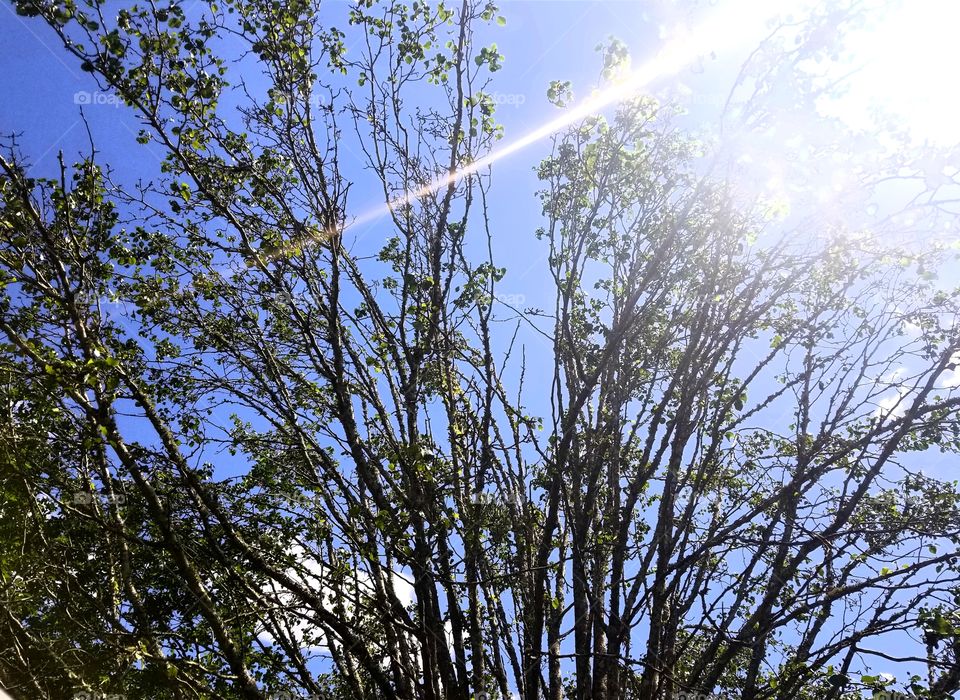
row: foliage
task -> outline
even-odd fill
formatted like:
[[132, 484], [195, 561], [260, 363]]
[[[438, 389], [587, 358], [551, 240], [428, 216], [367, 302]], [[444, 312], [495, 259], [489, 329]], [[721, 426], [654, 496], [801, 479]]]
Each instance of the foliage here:
[[[73, 690], [155, 698], [262, 698], [294, 693], [326, 698], [671, 698], [684, 691], [747, 698], [850, 698], [897, 689], [933, 700], [959, 691], [960, 497], [956, 486], [923, 473], [925, 459], [960, 448], [959, 397], [950, 380], [960, 351], [959, 294], [936, 281], [950, 251], [902, 249], [849, 228], [785, 230], [743, 201], [703, 163], [702, 150], [649, 98], [627, 98], [609, 118], [591, 116], [558, 135], [538, 170], [553, 308], [503, 310], [496, 293], [507, 272], [492, 256], [488, 172], [448, 178], [489, 152], [501, 134], [486, 81], [504, 62], [495, 45], [479, 46], [480, 26], [501, 21], [492, 3], [358, 2], [340, 29], [321, 20], [320, 3], [237, 0], [207, 4], [198, 18], [179, 3], [109, 8], [98, 2], [20, 0], [16, 9], [49, 25], [84, 68], [123, 98], [145, 124], [139, 140], [164, 151], [163, 173], [137, 190], [115, 186], [92, 155], [51, 179], [33, 178], [15, 147], [0, 160], [0, 313], [2, 654], [0, 680], [23, 697], [65, 697]], [[389, 232], [376, 259], [353, 254], [349, 245], [351, 180], [339, 158], [344, 128], [357, 131], [389, 212]], [[890, 640], [917, 671], [892, 681], [873, 669], [891, 657]], [[604, 52], [603, 75], [622, 73], [626, 48], [615, 41]], [[265, 82], [262, 91], [231, 83], [233, 61]], [[561, 107], [572, 98], [569, 82], [555, 81], [549, 99]], [[547, 364], [550, 386], [529, 384], [534, 363]]]

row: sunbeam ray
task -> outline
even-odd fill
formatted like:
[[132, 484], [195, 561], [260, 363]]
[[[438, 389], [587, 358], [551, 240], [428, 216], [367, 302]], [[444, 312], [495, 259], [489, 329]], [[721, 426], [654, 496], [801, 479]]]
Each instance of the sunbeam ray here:
[[393, 210], [428, 196], [505, 158], [583, 119], [636, 94], [657, 81], [674, 75], [701, 56], [712, 51], [735, 48], [752, 39], [759, 39], [761, 31], [773, 18], [803, 7], [806, 3], [802, 0], [779, 3], [769, 3], [762, 0], [741, 0], [716, 9], [694, 29], [674, 38], [654, 57], [641, 65], [615, 84], [594, 93], [563, 114], [465, 166], [447, 173], [425, 186], [407, 191], [401, 196], [389, 202], [372, 207], [338, 229], [319, 230], [308, 236], [277, 247], [264, 256], [266, 263], [291, 254], [307, 245], [318, 244], [347, 230], [376, 220]]

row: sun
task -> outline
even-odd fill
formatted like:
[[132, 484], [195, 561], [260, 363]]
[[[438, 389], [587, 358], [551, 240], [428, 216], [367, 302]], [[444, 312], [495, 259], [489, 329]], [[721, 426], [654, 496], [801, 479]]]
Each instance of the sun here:
[[[883, 1], [867, 24], [845, 36], [840, 57], [810, 68], [836, 87], [816, 105], [822, 116], [837, 117], [852, 128], [873, 132], [882, 128], [882, 113], [889, 115], [915, 139], [940, 144], [960, 144], [960, 91], [953, 89], [955, 58], [951, 55], [956, 29], [960, 24], [960, 0], [902, 0], [898, 3]], [[408, 190], [390, 202], [375, 205], [336, 231], [317, 231], [312, 242], [320, 242], [340, 233], [346, 228], [370, 222], [446, 188], [465, 177], [471, 176], [580, 120], [669, 79], [703, 55], [716, 51], [755, 45], [769, 29], [769, 22], [796, 12], [801, 17], [818, 5], [817, 0], [729, 0], [717, 3], [694, 27], [673, 33], [657, 53], [569, 109], [467, 165], [444, 174], [425, 186]], [[268, 260], [288, 254], [296, 248], [291, 245], [268, 254]], [[297, 246], [311, 242], [297, 241]]]
[[839, 118], [852, 127], [870, 132], [883, 131], [885, 118], [893, 119], [889, 125], [904, 131], [914, 140], [942, 146], [960, 145], [960, 91], [958, 87], [956, 33], [960, 23], [960, 2], [956, 0], [901, 0], [885, 12], [879, 13], [862, 28], [851, 32], [844, 42], [844, 52], [829, 70], [832, 75], [850, 74], [843, 82], [845, 93], [822, 98], [817, 105], [823, 115]]

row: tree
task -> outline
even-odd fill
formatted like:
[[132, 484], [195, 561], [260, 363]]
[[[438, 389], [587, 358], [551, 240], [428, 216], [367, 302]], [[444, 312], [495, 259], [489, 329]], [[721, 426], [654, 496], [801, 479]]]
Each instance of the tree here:
[[[21, 0], [17, 10], [49, 24], [73, 56], [140, 116], [142, 141], [164, 149], [163, 174], [135, 191], [115, 186], [92, 154], [54, 179], [32, 177], [14, 143], [0, 161], [3, 397], [3, 684], [26, 697], [97, 691], [155, 698], [267, 698], [290, 693], [329, 698], [668, 698], [691, 692], [748, 698], [850, 698], [897, 687], [918, 697], [945, 698], [960, 689], [957, 487], [918, 468], [932, 451], [960, 448], [959, 397], [951, 379], [960, 349], [958, 293], [935, 279], [951, 250], [895, 248], [885, 230], [787, 230], [738, 199], [664, 110], [646, 98], [626, 98], [610, 118], [590, 117], [558, 135], [538, 171], [554, 309], [503, 309], [496, 292], [506, 272], [493, 258], [488, 171], [453, 177], [488, 152], [500, 135], [486, 81], [502, 61], [495, 47], [473, 45], [499, 10], [490, 3], [363, 2], [349, 10], [346, 30], [322, 23], [319, 4], [231, 0], [190, 19], [182, 5], [119, 8], [114, 19], [100, 2], [58, 4]], [[356, 131], [389, 212], [390, 233], [375, 260], [350, 252], [350, 179], [339, 157], [345, 129]], [[232, 58], [267, 82], [229, 87]], [[531, 363], [552, 367], [551, 390], [528, 384]], [[873, 670], [882, 661], [905, 661], [908, 674], [893, 681]], [[913, 164], [905, 154], [873, 171], [876, 181]], [[623, 55], [615, 43], [605, 56], [608, 72]], [[941, 200], [930, 199], [927, 216], [944, 216]], [[347, 36], [362, 38], [356, 53], [345, 51]]]

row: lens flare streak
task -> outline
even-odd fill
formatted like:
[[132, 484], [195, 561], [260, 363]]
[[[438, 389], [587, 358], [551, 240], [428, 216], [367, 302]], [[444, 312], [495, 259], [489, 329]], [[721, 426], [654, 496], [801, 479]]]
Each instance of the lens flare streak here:
[[304, 240], [293, 241], [270, 252], [265, 258], [270, 261], [292, 253], [305, 245], [321, 243], [350, 229], [376, 220], [396, 209], [408, 205], [433, 194], [468, 176], [472, 175], [513, 154], [578, 122], [634, 95], [657, 81], [674, 75], [710, 51], [735, 48], [752, 39], [757, 41], [770, 20], [806, 4], [800, 0], [784, 3], [770, 3], [763, 0], [740, 0], [720, 7], [694, 29], [673, 38], [656, 56], [630, 72], [612, 86], [596, 92], [560, 116], [545, 123], [521, 137], [456, 170], [451, 171], [423, 187], [409, 190], [396, 199], [368, 210], [336, 230], [318, 231]]

